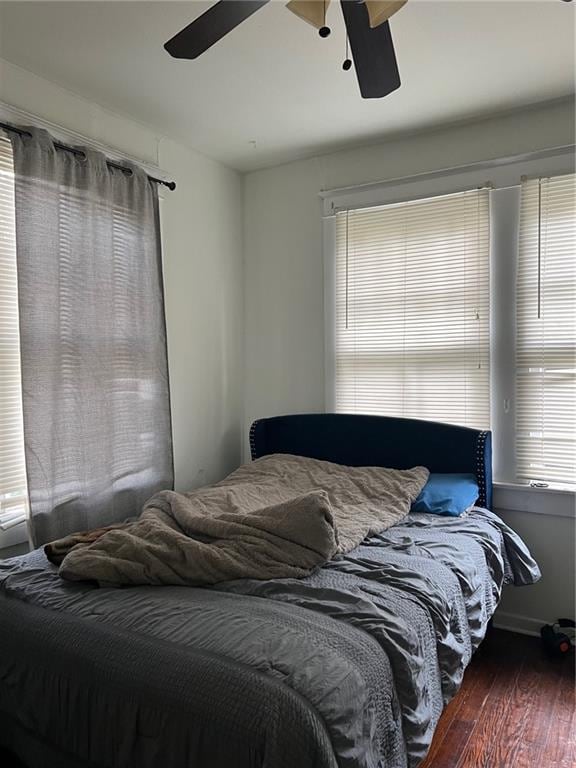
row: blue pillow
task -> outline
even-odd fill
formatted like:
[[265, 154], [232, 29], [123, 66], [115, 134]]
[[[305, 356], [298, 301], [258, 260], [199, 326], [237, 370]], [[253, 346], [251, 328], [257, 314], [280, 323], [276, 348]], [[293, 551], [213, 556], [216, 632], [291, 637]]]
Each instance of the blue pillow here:
[[479, 490], [476, 478], [473, 474], [430, 474], [428, 481], [411, 507], [411, 512], [423, 512], [448, 516], [459, 516], [478, 500]]

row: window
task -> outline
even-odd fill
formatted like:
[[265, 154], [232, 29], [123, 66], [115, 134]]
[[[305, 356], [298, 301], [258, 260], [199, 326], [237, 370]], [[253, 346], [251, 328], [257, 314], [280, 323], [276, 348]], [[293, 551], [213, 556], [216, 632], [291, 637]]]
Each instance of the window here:
[[494, 474], [498, 483], [526, 485], [533, 481], [557, 488], [576, 489], [576, 180], [573, 149], [542, 153], [386, 182], [322, 192], [324, 216], [326, 347], [326, 408], [342, 412], [378, 414], [448, 422], [493, 431]]
[[[14, 180], [11, 143], [0, 136], [0, 436], [0, 541], [5, 545], [25, 539], [24, 523], [26, 516], [26, 474], [25, 470], [21, 388], [16, 257], [14, 189]], [[15, 528], [19, 528], [19, 536], [14, 536]]]
[[336, 215], [336, 411], [390, 415], [451, 422], [478, 428], [490, 428], [489, 373], [490, 348], [489, 305], [489, 190], [476, 189], [465, 192], [392, 205], [346, 211]]
[[576, 481], [576, 248], [576, 175], [566, 175], [549, 178], [525, 181], [522, 186], [517, 294], [516, 405], [516, 433], [517, 473], [518, 479], [571, 482]]

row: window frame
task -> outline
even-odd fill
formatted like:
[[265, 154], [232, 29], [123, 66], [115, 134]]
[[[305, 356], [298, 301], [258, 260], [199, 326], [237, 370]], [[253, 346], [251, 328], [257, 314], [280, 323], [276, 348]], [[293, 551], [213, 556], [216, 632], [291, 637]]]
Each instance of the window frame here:
[[[491, 363], [490, 402], [494, 452], [495, 508], [534, 511], [541, 508], [540, 501], [551, 502], [550, 515], [575, 516], [576, 491], [553, 483], [544, 489], [517, 482], [515, 472], [515, 414], [513, 408], [503, 408], [504, 400], [514, 404], [515, 382], [515, 339], [516, 326], [515, 282], [519, 235], [520, 187], [523, 177], [554, 176], [576, 172], [575, 147], [571, 145], [518, 156], [499, 159], [402, 178], [321, 192], [324, 288], [325, 347], [324, 351], [325, 409], [328, 413], [335, 409], [336, 344], [336, 213], [350, 209], [379, 206], [461, 192], [478, 187], [491, 186], [490, 212], [491, 218], [490, 249], [490, 304], [491, 308], [490, 359]], [[499, 256], [513, 248], [516, 258], [504, 260]], [[534, 492], [532, 503], [526, 503], [528, 492]]]

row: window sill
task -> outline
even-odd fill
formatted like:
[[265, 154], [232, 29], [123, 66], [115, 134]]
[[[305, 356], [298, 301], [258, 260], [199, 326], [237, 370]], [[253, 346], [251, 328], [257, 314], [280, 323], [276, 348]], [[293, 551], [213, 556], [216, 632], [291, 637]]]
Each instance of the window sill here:
[[0, 560], [7, 559], [25, 554], [27, 554], [30, 550], [28, 543], [24, 542], [10, 547], [0, 548]]
[[569, 494], [573, 497], [576, 496], [576, 487], [571, 487], [567, 485], [555, 484], [550, 484], [546, 487], [534, 486], [527, 484], [500, 482], [493, 482], [494, 488], [497, 488], [522, 492], [536, 492]]
[[525, 485], [495, 482], [494, 487], [494, 506], [495, 510], [513, 511], [552, 516], [574, 518], [576, 517], [576, 491], [563, 487], [553, 487], [541, 488]]
[[28, 536], [26, 522], [19, 524], [5, 530], [0, 530], [0, 550], [1, 550], [23, 544], [28, 542]]

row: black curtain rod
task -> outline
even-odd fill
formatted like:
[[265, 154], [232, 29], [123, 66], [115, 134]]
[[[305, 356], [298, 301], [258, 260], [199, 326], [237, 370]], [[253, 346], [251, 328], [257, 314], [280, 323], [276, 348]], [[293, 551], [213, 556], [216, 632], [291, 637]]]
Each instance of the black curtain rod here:
[[[6, 131], [10, 131], [22, 136], [31, 136], [32, 134], [28, 131], [0, 122], [0, 128]], [[54, 148], [84, 156], [85, 154], [82, 150], [54, 141]], [[155, 183], [165, 186], [172, 191], [177, 187], [175, 181], [167, 181], [148, 175], [148, 179]], [[128, 174], [132, 173], [131, 169], [124, 166], [111, 160], [107, 159], [106, 163], [109, 167], [118, 169]]]

